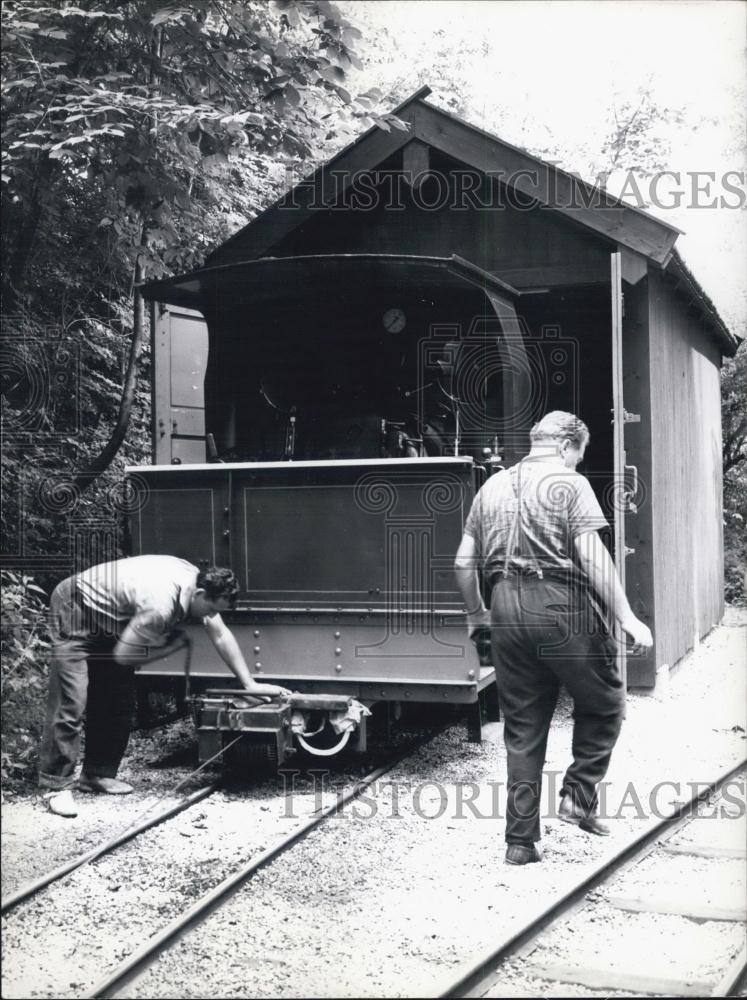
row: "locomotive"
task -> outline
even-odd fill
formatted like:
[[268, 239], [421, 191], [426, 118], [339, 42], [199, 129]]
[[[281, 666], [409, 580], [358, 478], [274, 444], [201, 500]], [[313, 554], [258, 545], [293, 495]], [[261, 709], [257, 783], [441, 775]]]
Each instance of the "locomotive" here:
[[[255, 706], [225, 684], [230, 675], [199, 626], [189, 626], [193, 645], [188, 674], [203, 761], [220, 750], [227, 738], [241, 735], [243, 751], [281, 762], [300, 744], [313, 753], [330, 753], [351, 739], [358, 750], [366, 747], [366, 712], [397, 716], [407, 703], [436, 703], [466, 706], [469, 738], [479, 740], [481, 719], [497, 712], [496, 678], [488, 656], [469, 641], [452, 565], [473, 496], [487, 476], [525, 449], [527, 430], [516, 401], [529, 392], [526, 371], [515, 361], [523, 346], [512, 286], [458, 257], [352, 254], [250, 259], [144, 285], [143, 294], [153, 303], [155, 464], [126, 470], [135, 497], [129, 528], [131, 554], [168, 553], [201, 565], [231, 565], [242, 587], [236, 607], [224, 615], [257, 679], [284, 685], [295, 693], [289, 705]], [[144, 681], [184, 676], [185, 664], [177, 653], [140, 671]], [[323, 745], [331, 726], [337, 734], [332, 746]]]

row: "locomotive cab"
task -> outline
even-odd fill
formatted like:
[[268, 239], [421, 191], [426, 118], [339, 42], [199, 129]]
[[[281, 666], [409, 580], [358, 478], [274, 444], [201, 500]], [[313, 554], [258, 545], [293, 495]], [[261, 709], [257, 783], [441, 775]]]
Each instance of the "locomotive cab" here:
[[[226, 269], [238, 272], [206, 310], [211, 339], [205, 385], [205, 426], [215, 442], [217, 456], [226, 461], [267, 461], [419, 457], [479, 453], [497, 443], [502, 401], [501, 326], [479, 281], [465, 263], [451, 263], [448, 268], [426, 259], [393, 258], [359, 255], [256, 261]], [[501, 288], [503, 310], [511, 309], [506, 287]]]
[[[154, 413], [156, 465], [127, 470], [139, 500], [130, 524], [133, 553], [164, 552], [201, 564], [231, 565], [242, 586], [236, 609], [226, 617], [254, 674], [305, 695], [353, 699], [365, 706], [398, 701], [472, 704], [472, 733], [479, 732], [479, 692], [494, 689], [494, 673], [468, 640], [452, 565], [471, 500], [490, 469], [525, 449], [526, 434], [515, 404], [531, 390], [521, 364], [522, 336], [513, 306], [514, 289], [459, 258], [420, 258], [365, 255], [333, 255], [320, 257], [261, 259], [202, 271], [145, 286], [145, 294], [155, 302], [199, 311], [207, 321], [203, 438], [193, 434], [193, 446], [209, 449], [209, 461], [164, 460], [163, 428], [176, 423], [173, 414]], [[199, 627], [195, 629], [191, 683], [214, 689], [228, 674]], [[167, 367], [156, 354], [154, 400], [161, 404], [168, 394], [158, 380], [184, 368], [178, 336], [172, 336]], [[220, 726], [200, 726], [202, 759], [214, 751]], [[144, 668], [144, 675], [181, 674], [183, 664], [164, 660]], [[365, 743], [364, 718], [357, 717], [359, 747]], [[279, 757], [291, 749], [291, 740], [277, 741]], [[201, 389], [201, 371], [193, 365], [192, 382]], [[164, 307], [155, 306], [156, 338]]]

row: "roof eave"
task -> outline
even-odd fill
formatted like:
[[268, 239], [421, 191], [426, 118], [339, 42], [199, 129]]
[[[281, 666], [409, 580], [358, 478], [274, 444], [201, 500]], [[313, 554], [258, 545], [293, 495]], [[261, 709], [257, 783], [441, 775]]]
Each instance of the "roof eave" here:
[[200, 268], [186, 274], [166, 279], [160, 279], [144, 283], [137, 287], [147, 301], [159, 301], [204, 312], [207, 304], [207, 296], [204, 290], [204, 283], [213, 283], [243, 268], [257, 269], [275, 266], [281, 269], [304, 263], [314, 266], [325, 267], [336, 263], [365, 265], [372, 262], [426, 268], [442, 268], [466, 283], [514, 299], [521, 295], [520, 291], [508, 283], [467, 260], [456, 255], [445, 257], [397, 254], [319, 254], [288, 257], [264, 257], [251, 260], [235, 261], [217, 266]]
[[715, 333], [717, 341], [724, 356], [733, 357], [743, 340], [732, 333], [718, 312], [714, 304], [687, 266], [679, 252], [675, 249], [672, 254], [670, 262], [664, 270], [673, 277], [682, 282], [687, 288], [694, 301], [698, 304], [699, 310]]

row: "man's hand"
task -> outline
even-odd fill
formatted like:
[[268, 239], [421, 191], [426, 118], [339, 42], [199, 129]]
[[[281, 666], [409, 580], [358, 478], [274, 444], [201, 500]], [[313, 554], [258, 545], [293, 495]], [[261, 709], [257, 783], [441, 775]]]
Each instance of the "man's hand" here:
[[630, 651], [634, 654], [641, 654], [650, 650], [653, 646], [653, 639], [651, 631], [646, 624], [631, 614], [624, 619], [620, 621], [620, 628], [632, 639], [632, 647]]
[[268, 701], [274, 698], [285, 697], [290, 697], [291, 693], [289, 690], [281, 686], [261, 683], [254, 683], [243, 688], [244, 692], [263, 699], [263, 700]]
[[461, 542], [455, 558], [455, 574], [458, 587], [462, 595], [467, 613], [467, 622], [468, 634], [471, 639], [480, 630], [490, 626], [490, 616], [488, 611], [484, 606], [479, 580], [478, 569], [480, 562], [476, 541], [471, 534], [465, 533]]

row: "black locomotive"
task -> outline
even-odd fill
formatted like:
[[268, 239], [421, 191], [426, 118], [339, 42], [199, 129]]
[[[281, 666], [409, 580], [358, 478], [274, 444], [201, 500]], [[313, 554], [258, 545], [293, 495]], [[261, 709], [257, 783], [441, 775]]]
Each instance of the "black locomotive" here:
[[[292, 744], [290, 732], [304, 730], [292, 710], [334, 721], [351, 698], [363, 704], [425, 702], [473, 705], [473, 731], [479, 728], [479, 692], [494, 688], [494, 671], [467, 639], [461, 598], [454, 583], [453, 559], [474, 492], [510, 447], [518, 448], [514, 402], [522, 375], [512, 359], [521, 340], [510, 287], [460, 259], [362, 255], [327, 255], [252, 261], [198, 272], [145, 287], [148, 296], [176, 308], [199, 309], [207, 321], [208, 360], [204, 380], [204, 428], [182, 437], [170, 463], [127, 470], [139, 498], [131, 524], [132, 553], [160, 552], [181, 556], [197, 564], [231, 565], [243, 588], [236, 610], [226, 616], [251, 668], [259, 677], [323, 699], [299, 699], [263, 730], [245, 702], [227, 695], [204, 695], [199, 705], [202, 757], [208, 756], [228, 729], [259, 733], [281, 760]], [[214, 689], [228, 674], [197, 627], [190, 673], [192, 687]], [[186, 370], [195, 382], [194, 337], [172, 336], [167, 366], [156, 357], [156, 397], [169, 391], [158, 383]], [[197, 418], [172, 391], [172, 436]], [[148, 666], [146, 677], [181, 675], [185, 666], [174, 657]], [[203, 462], [186, 461], [194, 444], [207, 449]], [[365, 726], [358, 725], [357, 746], [365, 745]], [[192, 351], [191, 360], [178, 355], [183, 346]]]

